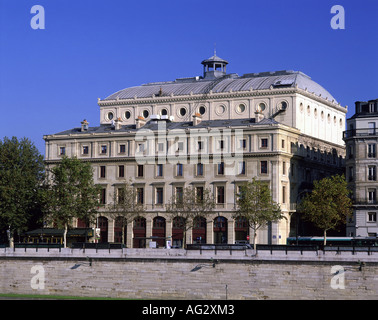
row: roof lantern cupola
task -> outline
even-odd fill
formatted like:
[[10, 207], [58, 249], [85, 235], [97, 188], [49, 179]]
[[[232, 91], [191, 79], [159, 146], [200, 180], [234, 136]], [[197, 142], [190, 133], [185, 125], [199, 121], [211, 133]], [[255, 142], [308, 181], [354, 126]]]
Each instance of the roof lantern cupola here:
[[218, 78], [223, 76], [226, 75], [226, 66], [229, 62], [223, 59], [222, 59], [216, 55], [216, 51], [214, 49], [214, 55], [211, 57], [207, 59], [202, 61], [201, 63], [204, 67], [204, 76], [203, 74], [204, 79], [208, 79], [210, 80]]

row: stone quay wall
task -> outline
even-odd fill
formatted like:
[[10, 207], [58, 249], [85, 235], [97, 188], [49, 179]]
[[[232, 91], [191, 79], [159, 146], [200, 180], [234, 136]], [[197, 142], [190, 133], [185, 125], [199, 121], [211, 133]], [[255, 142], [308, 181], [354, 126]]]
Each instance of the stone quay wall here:
[[115, 250], [75, 249], [15, 249], [0, 249], [0, 294], [29, 294], [148, 299], [210, 299], [299, 299], [378, 299], [378, 253], [357, 252], [353, 254], [349, 252], [280, 252], [260, 251], [256, 254], [253, 250], [231, 251], [205, 251], [173, 249], [119, 249]]

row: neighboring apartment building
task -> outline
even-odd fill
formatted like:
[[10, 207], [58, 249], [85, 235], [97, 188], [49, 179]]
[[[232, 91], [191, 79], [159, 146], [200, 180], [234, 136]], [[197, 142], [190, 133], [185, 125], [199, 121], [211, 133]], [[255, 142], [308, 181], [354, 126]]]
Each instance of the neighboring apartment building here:
[[254, 177], [266, 181], [270, 185], [273, 199], [279, 203], [286, 218], [278, 223], [271, 223], [258, 234], [258, 243], [286, 244], [286, 239], [294, 228], [292, 222], [298, 199], [310, 188], [314, 180], [330, 175], [343, 172], [345, 151], [342, 133], [344, 129], [346, 109], [338, 104], [328, 91], [299, 71], [281, 71], [245, 74], [241, 76], [225, 73], [228, 62], [215, 55], [202, 62], [204, 69], [203, 76], [179, 79], [167, 82], [150, 83], [121, 90], [98, 102], [100, 109], [100, 126], [91, 127], [85, 119], [80, 127], [43, 137], [46, 142], [46, 165], [55, 165], [65, 155], [70, 157], [74, 156], [93, 164], [95, 182], [102, 186], [101, 206], [97, 225], [101, 230], [101, 242], [120, 242], [118, 222], [107, 215], [107, 205], [111, 203], [118, 186], [131, 178], [137, 193], [138, 201], [143, 202], [147, 210], [145, 215], [134, 221], [128, 221], [125, 241], [128, 247], [142, 247], [154, 236], [170, 238], [177, 244], [183, 241], [181, 232], [176, 228], [175, 221], [165, 211], [165, 206], [174, 194], [180, 193], [186, 185], [212, 189], [216, 204], [213, 216], [199, 221], [195, 229], [187, 233], [186, 242], [229, 243], [245, 240], [250, 231], [246, 224], [231, 218], [235, 210], [238, 186]]
[[376, 237], [378, 233], [378, 225], [377, 220], [378, 210], [377, 193], [378, 189], [377, 170], [378, 162], [377, 158], [378, 138], [378, 133], [377, 129], [378, 123], [378, 99], [365, 102], [359, 100], [355, 104], [356, 109], [355, 113], [351, 118], [347, 120], [347, 129], [344, 133], [344, 139], [346, 143], [347, 156], [346, 159], [346, 176], [353, 193], [353, 216], [347, 225], [347, 235], [356, 236], [367, 236]]

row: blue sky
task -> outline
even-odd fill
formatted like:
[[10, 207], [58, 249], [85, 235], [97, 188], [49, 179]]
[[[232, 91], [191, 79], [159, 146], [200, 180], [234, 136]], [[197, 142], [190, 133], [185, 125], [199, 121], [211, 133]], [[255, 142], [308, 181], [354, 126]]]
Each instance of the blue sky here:
[[[154, 81], [165, 81], [202, 74], [201, 61], [211, 56], [216, 42], [217, 55], [229, 61], [227, 71], [241, 75], [245, 73], [281, 70], [298, 70], [305, 73], [328, 90], [344, 106], [349, 105], [348, 118], [354, 113], [354, 101], [378, 99], [378, 0], [285, 0], [237, 0], [231, 1], [215, 0], [140, 0], [136, 1], [118, 0], [0, 0], [0, 140], [5, 136], [29, 137], [44, 155], [43, 135], [55, 133], [75, 127], [85, 118], [94, 126], [99, 124], [98, 97], [102, 99], [121, 89]], [[332, 5], [342, 5], [345, 10], [345, 30], [333, 30], [329, 22], [334, 15], [330, 12]], [[33, 30], [29, 24], [33, 16], [30, 11], [35, 4], [45, 8], [45, 30]]]

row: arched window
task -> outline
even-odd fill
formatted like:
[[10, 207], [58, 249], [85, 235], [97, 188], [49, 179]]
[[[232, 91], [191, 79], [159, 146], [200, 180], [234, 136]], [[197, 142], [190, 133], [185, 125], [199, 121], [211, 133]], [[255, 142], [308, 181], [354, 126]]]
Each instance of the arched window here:
[[225, 217], [221, 216], [214, 218], [214, 224], [213, 228], [214, 236], [214, 243], [217, 244], [227, 244], [228, 241], [227, 234], [228, 221]]
[[145, 248], [146, 246], [146, 219], [142, 217], [139, 216], [134, 219], [133, 224], [133, 248]]
[[197, 216], [199, 217], [194, 218], [193, 222], [193, 226], [192, 233], [193, 243], [206, 243], [207, 239], [206, 240], [207, 228], [207, 222], [205, 218], [203, 217]]
[[185, 219], [182, 217], [177, 216], [177, 217], [174, 218], [172, 222], [172, 246], [175, 247], [181, 248], [183, 246], [184, 236], [185, 223]]
[[114, 228], [114, 242], [119, 243], [126, 244], [126, 242], [127, 236], [126, 238], [127, 232], [127, 222], [125, 218], [120, 216], [119, 216], [115, 219]]
[[239, 216], [235, 218], [235, 224], [234, 228], [235, 234], [235, 241], [238, 242], [247, 241], [247, 237], [249, 236], [249, 224], [248, 220], [244, 217], [243, 216]]
[[108, 242], [108, 220], [106, 217], [100, 216], [98, 219], [98, 228], [100, 228], [100, 237], [99, 242], [101, 243]]
[[156, 237], [156, 241], [159, 247], [164, 247], [165, 245], [166, 222], [165, 218], [158, 216], [153, 219], [152, 237]]

